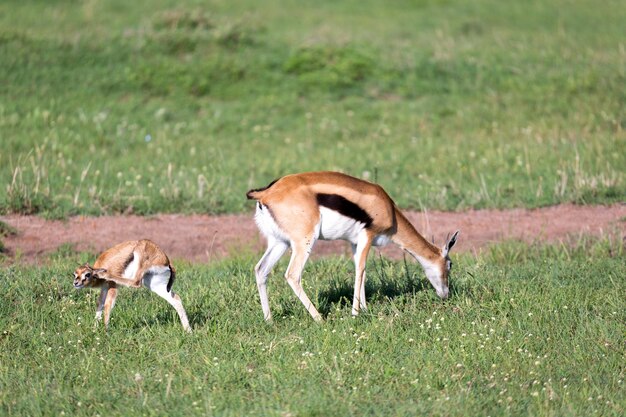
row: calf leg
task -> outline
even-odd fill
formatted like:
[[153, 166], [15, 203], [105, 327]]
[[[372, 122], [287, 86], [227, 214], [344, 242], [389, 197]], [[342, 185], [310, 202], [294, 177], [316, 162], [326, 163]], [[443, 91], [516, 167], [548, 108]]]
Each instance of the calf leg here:
[[96, 321], [100, 321], [102, 318], [103, 311], [109, 288], [109, 286], [104, 284], [101, 288], [97, 306], [96, 315], [95, 317]]
[[109, 286], [104, 305], [104, 318], [105, 328], [108, 329], [108, 326], [111, 312], [115, 304], [116, 299], [118, 290], [114, 284]]
[[144, 276], [143, 281], [144, 285], [152, 291], [161, 297], [174, 307], [181, 321], [181, 323], [185, 331], [191, 332], [191, 329], [187, 315], [179, 296], [172, 291], [167, 291], [167, 285], [169, 281], [171, 272], [170, 272], [169, 267], [161, 271], [156, 271], [152, 272], [150, 271]]

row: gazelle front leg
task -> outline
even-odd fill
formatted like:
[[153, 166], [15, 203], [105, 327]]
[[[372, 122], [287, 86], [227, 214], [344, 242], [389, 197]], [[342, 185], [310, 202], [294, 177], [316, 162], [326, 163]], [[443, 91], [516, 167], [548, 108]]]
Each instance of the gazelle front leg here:
[[255, 267], [255, 275], [262, 308], [265, 320], [269, 322], [272, 318], [268, 298], [266, 285], [268, 276], [274, 266], [287, 249], [289, 244], [276, 239], [268, 239], [268, 248], [260, 260]]
[[98, 278], [117, 284], [134, 288], [140, 288], [142, 279], [145, 272], [144, 270], [139, 270], [134, 279], [130, 279], [114, 275], [103, 269], [101, 270], [94, 270], [94, 272]]
[[109, 288], [108, 284], [104, 284], [101, 288], [100, 294], [98, 300], [97, 308], [95, 317], [96, 321], [100, 321], [102, 318], [103, 311], [105, 302]]
[[285, 277], [293, 290], [315, 321], [323, 321], [321, 316], [305, 292], [301, 285], [301, 275], [305, 264], [308, 259], [310, 252], [315, 241], [315, 238], [311, 236], [310, 238], [304, 240], [304, 242], [292, 242], [292, 255]]
[[105, 328], [108, 329], [108, 324], [110, 319], [110, 315], [115, 303], [118, 291], [115, 284], [110, 284], [107, 292], [106, 299], [104, 305], [104, 318]]
[[358, 315], [361, 310], [366, 310], [365, 285], [365, 270], [367, 257], [372, 244], [373, 238], [365, 229], [359, 236], [357, 244], [352, 246], [355, 266], [355, 278], [352, 314], [354, 316]]

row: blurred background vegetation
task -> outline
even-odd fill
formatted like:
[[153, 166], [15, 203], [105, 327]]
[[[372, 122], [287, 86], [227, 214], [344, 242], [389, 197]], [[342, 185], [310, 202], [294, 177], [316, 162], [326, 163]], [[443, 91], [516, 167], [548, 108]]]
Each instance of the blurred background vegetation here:
[[181, 212], [223, 213], [249, 211], [244, 192], [288, 173], [311, 170], [338, 170], [382, 184], [402, 208], [458, 210], [487, 207], [534, 207], [565, 202], [604, 203], [623, 201], [626, 194], [626, 44], [626, 9], [621, 1], [568, 0], [503, 2], [494, 0], [340, 1], [167, 1], [7, 1], [0, 3], [0, 211], [6, 213], [38, 213], [52, 218], [83, 214]]

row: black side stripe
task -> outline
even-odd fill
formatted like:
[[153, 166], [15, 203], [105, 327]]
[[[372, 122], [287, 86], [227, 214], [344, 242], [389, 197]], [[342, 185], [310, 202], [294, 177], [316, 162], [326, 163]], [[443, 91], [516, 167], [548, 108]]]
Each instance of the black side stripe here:
[[124, 272], [130, 264], [131, 264], [135, 257], [134, 252], [132, 252], [129, 257], [125, 260], [122, 270], [122, 272]]
[[373, 221], [367, 212], [356, 204], [337, 194], [317, 194], [316, 198], [319, 205], [335, 211], [345, 216], [365, 224], [365, 227], [369, 227]]

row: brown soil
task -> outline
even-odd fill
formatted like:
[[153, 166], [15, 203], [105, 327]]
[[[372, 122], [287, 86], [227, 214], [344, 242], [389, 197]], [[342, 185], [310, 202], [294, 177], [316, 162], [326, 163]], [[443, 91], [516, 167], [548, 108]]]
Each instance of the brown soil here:
[[[21, 262], [37, 264], [46, 261], [47, 255], [65, 244], [70, 244], [76, 250], [98, 253], [122, 241], [147, 238], [157, 242], [173, 259], [184, 259], [194, 262], [206, 262], [240, 253], [254, 253], [262, 251], [264, 245], [251, 215], [226, 215], [222, 216], [165, 214], [148, 217], [131, 216], [73, 217], [66, 221], [48, 221], [39, 217], [14, 215], [0, 217], [4, 221], [18, 230], [17, 235], [4, 237], [4, 243], [10, 257]], [[556, 242], [576, 238], [581, 235], [616, 235], [623, 239], [626, 234], [626, 203], [609, 206], [585, 206], [563, 205], [531, 210], [525, 209], [503, 210], [476, 210], [464, 212], [407, 212], [409, 219], [428, 239], [435, 238], [435, 242], [441, 245], [446, 235], [458, 229], [462, 232], [454, 251], [476, 251], [496, 242], [513, 239], [528, 242]], [[318, 242], [313, 254], [322, 255], [337, 253], [349, 253], [348, 245], [343, 242]], [[384, 255], [394, 258], [402, 257], [401, 251], [392, 244], [381, 250]]]

